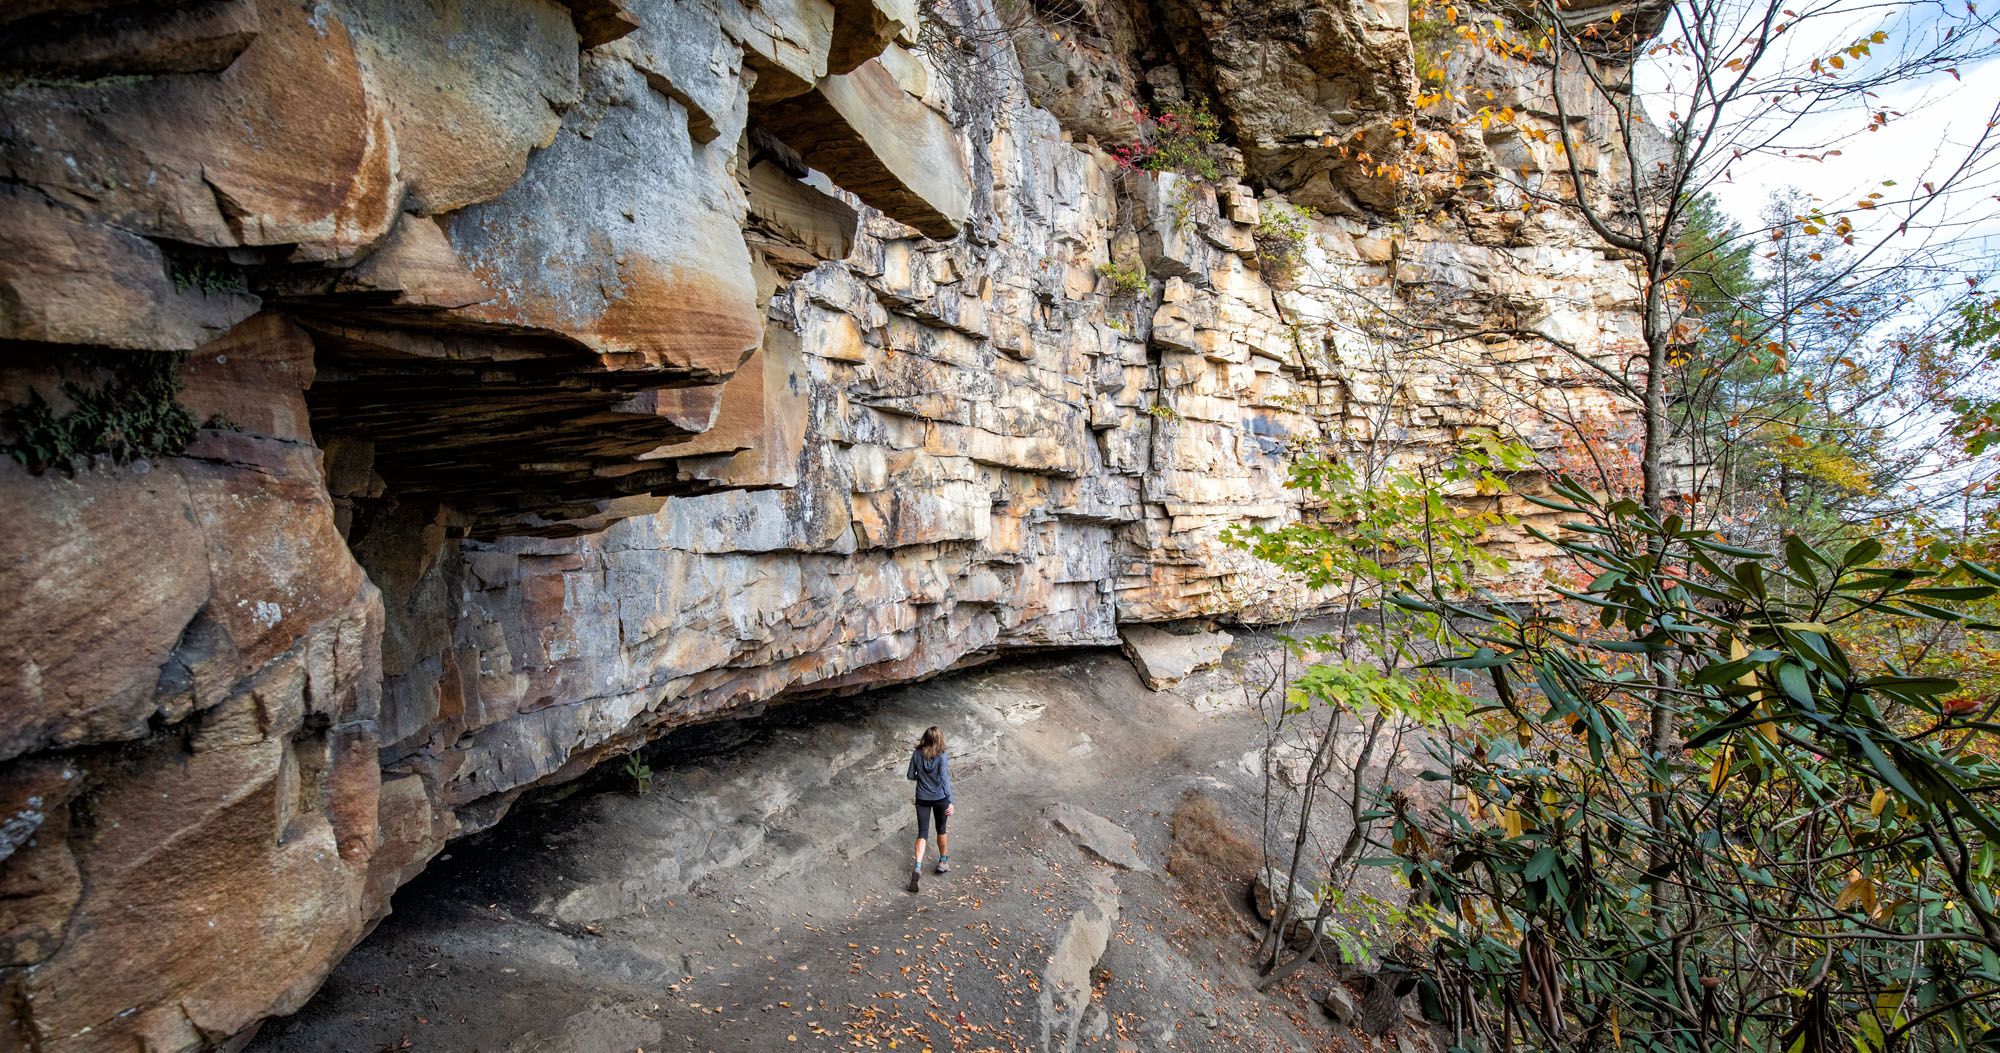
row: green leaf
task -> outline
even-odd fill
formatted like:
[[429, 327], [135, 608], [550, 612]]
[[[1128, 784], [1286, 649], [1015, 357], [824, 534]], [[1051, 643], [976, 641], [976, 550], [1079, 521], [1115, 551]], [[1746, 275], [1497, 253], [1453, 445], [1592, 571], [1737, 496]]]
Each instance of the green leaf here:
[[1694, 540], [1689, 543], [1700, 549], [1723, 555], [1745, 559], [1769, 559], [1771, 554], [1763, 551], [1736, 546], [1708, 540]]
[[1840, 561], [1839, 569], [1843, 571], [1853, 567], [1865, 565], [1879, 556], [1883, 551], [1883, 546], [1879, 541], [1872, 539], [1864, 539], [1848, 549]]
[[1909, 598], [1910, 592], [1898, 597], [1899, 604], [1919, 616], [1939, 621], [1956, 622], [1964, 619], [1964, 613]]
[[1928, 599], [1957, 602], [1982, 600], [1994, 596], [1996, 589], [1989, 586], [1931, 586], [1907, 589], [1905, 595], [1922, 597]]
[[1553, 846], [1543, 846], [1529, 860], [1522, 872], [1523, 879], [1527, 881], [1539, 881], [1548, 877], [1555, 869], [1559, 858]]
[[1473, 654], [1443, 659], [1438, 659], [1424, 664], [1421, 668], [1434, 668], [1468, 670], [1490, 669], [1508, 665], [1512, 659], [1501, 655], [1489, 648], [1482, 647], [1475, 650]]
[[1602, 608], [1629, 609], [1629, 605], [1601, 597], [1574, 591], [1551, 585], [1550, 589], [1558, 594], [1585, 604]]
[[1802, 666], [1790, 661], [1783, 661], [1776, 667], [1775, 678], [1780, 688], [1795, 702], [1802, 706], [1813, 707], [1813, 698], [1809, 680], [1806, 671]]
[[1769, 659], [1759, 659], [1755, 655], [1741, 659], [1708, 665], [1697, 671], [1689, 680], [1692, 685], [1713, 687], [1731, 684]]
[[1922, 696], [1947, 694], [1960, 689], [1961, 683], [1958, 679], [1943, 677], [1919, 677], [1881, 676], [1862, 680], [1858, 686], [1866, 689], [1878, 690], [1897, 695]]
[[2000, 574], [1981, 564], [1966, 560], [1961, 560], [1959, 566], [1970, 573], [1992, 585], [2000, 586]]
[[1794, 534], [1785, 538], [1783, 547], [1786, 564], [1805, 584], [1809, 590], [1818, 588], [1818, 576], [1813, 564], [1827, 562], [1820, 555], [1812, 550], [1802, 539]]
[[1534, 495], [1526, 494], [1518, 494], [1525, 500], [1536, 505], [1568, 514], [1580, 514], [1585, 510], [1575, 505], [1551, 500]]
[[1922, 807], [1925, 802], [1901, 771], [1865, 730], [1849, 726], [1843, 729], [1849, 741], [1855, 744], [1883, 781], [1904, 798]]

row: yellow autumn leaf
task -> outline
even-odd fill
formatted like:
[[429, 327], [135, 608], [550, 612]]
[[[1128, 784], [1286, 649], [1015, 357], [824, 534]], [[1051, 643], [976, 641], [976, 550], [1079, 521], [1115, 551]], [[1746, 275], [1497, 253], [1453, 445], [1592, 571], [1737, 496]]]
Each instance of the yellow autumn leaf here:
[[1874, 793], [1870, 803], [1870, 816], [1880, 817], [1887, 803], [1888, 798], [1885, 788], [1878, 788]]
[[1875, 911], [1877, 903], [1874, 881], [1857, 870], [1851, 870], [1848, 881], [1834, 903], [1834, 910], [1844, 910], [1851, 906], [1859, 906], [1866, 912], [1871, 914]]

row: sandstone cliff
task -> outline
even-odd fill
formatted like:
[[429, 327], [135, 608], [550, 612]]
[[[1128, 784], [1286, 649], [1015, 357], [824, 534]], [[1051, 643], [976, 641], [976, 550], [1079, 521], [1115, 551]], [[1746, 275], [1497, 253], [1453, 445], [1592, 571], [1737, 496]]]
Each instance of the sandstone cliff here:
[[[1113, 644], [1119, 623], [1287, 616], [1315, 599], [1217, 541], [1222, 526], [1300, 514], [1282, 484], [1290, 439], [1438, 446], [1476, 425], [1507, 425], [1545, 447], [1563, 442], [1552, 416], [1616, 426], [1619, 410], [1576, 363], [1506, 334], [1535, 327], [1614, 364], [1635, 344], [1631, 277], [1580, 229], [1516, 208], [1510, 185], [1547, 179], [1554, 157], [1521, 128], [1413, 122], [1419, 54], [1394, 0], [1045, 0], [1032, 8], [887, 0], [324, 0], [188, 0], [140, 7], [36, 0], [0, 12], [0, 395], [13, 421], [0, 487], [0, 1050], [185, 1050], [218, 1043], [300, 1003], [450, 837], [494, 823], [522, 791], [566, 779], [675, 725], [785, 699], [914, 679], [1012, 649]], [[1108, 151], [1139, 133], [1132, 108], [1211, 99], [1241, 165], [1213, 180], [1123, 169]], [[1276, 275], [1256, 243], [1259, 218], [1289, 200], [1319, 209], [1297, 273]], [[1403, 307], [1493, 330], [1484, 340], [1414, 356], [1383, 320]], [[1535, 114], [1534, 76], [1447, 48], [1455, 79]], [[1512, 534], [1491, 541], [1532, 576], [1536, 551]], [[140, 456], [93, 456], [92, 433]]]

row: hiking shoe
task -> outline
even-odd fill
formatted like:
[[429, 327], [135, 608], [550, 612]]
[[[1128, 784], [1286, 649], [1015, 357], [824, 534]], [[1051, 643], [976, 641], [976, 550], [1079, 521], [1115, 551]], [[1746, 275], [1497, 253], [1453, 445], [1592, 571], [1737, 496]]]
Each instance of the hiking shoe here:
[[940, 874], [944, 874], [950, 872], [951, 866], [947, 859], [940, 858], [937, 862], [935, 868], [935, 873]]
[[908, 891], [912, 893], [918, 893], [920, 885], [920, 871], [914, 867], [910, 873], [908, 885]]

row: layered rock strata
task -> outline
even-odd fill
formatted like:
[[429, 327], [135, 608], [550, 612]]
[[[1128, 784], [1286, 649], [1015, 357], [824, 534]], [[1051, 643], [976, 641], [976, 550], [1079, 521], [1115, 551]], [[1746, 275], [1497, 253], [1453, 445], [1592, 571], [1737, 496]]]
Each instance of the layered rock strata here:
[[[1288, 21], [1247, 3], [1065, 4], [1032, 18], [893, 0], [186, 1], [137, 7], [41, 0], [0, 13], [0, 394], [14, 457], [0, 461], [0, 1009], [0, 1047], [50, 1051], [203, 1049], [297, 1006], [449, 838], [493, 823], [522, 791], [566, 779], [673, 726], [787, 699], [913, 679], [1013, 649], [1116, 644], [1120, 623], [1289, 617], [1321, 600], [1219, 541], [1224, 526], [1301, 515], [1284, 482], [1288, 446], [1302, 440], [1421, 456], [1495, 424], [1554, 448], [1568, 419], [1615, 431], [1622, 411], [1578, 363], [1518, 332], [1541, 330], [1615, 370], [1636, 343], [1628, 269], [1558, 217], [1520, 212], [1518, 185], [1554, 186], [1551, 149], [1518, 126], [1430, 131], [1461, 175], [1383, 182], [1335, 136], [1368, 142], [1410, 105], [1412, 54], [1403, 10], [1303, 1]], [[1129, 110], [1200, 92], [1227, 117], [1251, 182], [1126, 171], [1105, 151], [1136, 132]], [[1282, 281], [1256, 235], [1287, 189], [1322, 210]], [[1381, 323], [1403, 307], [1456, 317], [1488, 335], [1413, 356]], [[195, 439], [148, 451], [140, 424], [170, 413], [135, 365], [177, 376]], [[72, 444], [88, 429], [28, 434], [34, 406], [97, 421], [146, 455], [124, 463]], [[1535, 75], [1461, 55], [1453, 70], [1535, 113]], [[1529, 577], [1538, 552], [1513, 529], [1489, 539]], [[1608, 142], [1587, 164], [1624, 164]]]

